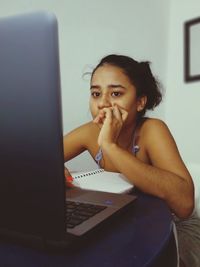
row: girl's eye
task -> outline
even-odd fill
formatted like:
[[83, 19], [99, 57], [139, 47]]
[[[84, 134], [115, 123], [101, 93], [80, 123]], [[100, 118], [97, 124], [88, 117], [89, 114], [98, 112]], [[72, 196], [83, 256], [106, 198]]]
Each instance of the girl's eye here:
[[100, 96], [100, 93], [98, 92], [92, 92], [91, 95], [92, 97], [96, 98]]
[[112, 92], [111, 96], [112, 95], [114, 97], [118, 97], [122, 95], [120, 92]]

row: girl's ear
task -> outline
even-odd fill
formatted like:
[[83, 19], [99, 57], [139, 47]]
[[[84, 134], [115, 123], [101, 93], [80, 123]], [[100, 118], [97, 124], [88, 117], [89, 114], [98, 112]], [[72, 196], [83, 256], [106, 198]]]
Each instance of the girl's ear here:
[[142, 96], [138, 98], [137, 103], [137, 111], [140, 112], [145, 108], [147, 101], [147, 96]]

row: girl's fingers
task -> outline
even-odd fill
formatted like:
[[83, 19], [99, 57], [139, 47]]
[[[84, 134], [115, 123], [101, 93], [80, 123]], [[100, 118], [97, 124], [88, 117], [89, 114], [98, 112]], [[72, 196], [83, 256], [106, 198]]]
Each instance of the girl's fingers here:
[[105, 119], [109, 121], [110, 121], [114, 118], [116, 118], [118, 121], [123, 122], [127, 119], [128, 115], [128, 112], [122, 108], [115, 104], [114, 105], [113, 107], [105, 108], [101, 109], [95, 119], [94, 118], [93, 122], [99, 124], [103, 124]]
[[104, 115], [105, 121], [109, 121], [109, 123], [112, 119], [114, 114], [113, 113], [113, 108], [106, 108], [102, 109], [104, 110], [105, 117]]
[[128, 112], [124, 109], [118, 106], [117, 106], [120, 112], [123, 123], [127, 118], [128, 116]]
[[69, 187], [74, 187], [73, 182], [73, 177], [72, 176], [68, 176], [67, 178], [66, 176], [66, 185]]
[[118, 106], [116, 104], [113, 109], [113, 114], [117, 120], [121, 122], [122, 120], [122, 115], [120, 110]]
[[64, 172], [65, 178], [66, 178], [70, 176], [70, 173], [66, 167], [64, 168]]
[[95, 123], [103, 123], [103, 121], [105, 118], [105, 112], [102, 110], [101, 109], [99, 113], [93, 121]]
[[93, 118], [93, 122], [98, 124], [99, 122], [100, 124], [100, 117], [98, 115], [97, 118], [96, 116], [94, 120]]
[[97, 123], [102, 124], [103, 124], [105, 119], [107, 118], [111, 118], [112, 116], [112, 109], [110, 108], [105, 108], [101, 110], [100, 110], [98, 114], [94, 120], [93, 121], [93, 122], [99, 124]]
[[70, 187], [74, 187], [73, 182], [73, 178], [70, 174], [70, 173], [66, 167], [64, 170], [66, 186], [72, 188]]

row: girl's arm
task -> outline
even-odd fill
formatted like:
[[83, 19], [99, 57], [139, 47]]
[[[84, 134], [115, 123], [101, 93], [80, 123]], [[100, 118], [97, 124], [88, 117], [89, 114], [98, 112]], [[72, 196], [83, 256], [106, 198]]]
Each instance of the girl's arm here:
[[83, 125], [70, 132], [64, 136], [63, 144], [64, 146], [64, 160], [65, 162], [75, 157], [83, 152], [87, 149], [88, 145], [88, 137], [90, 136], [91, 132], [90, 132], [92, 127], [95, 127], [91, 124], [93, 123], [87, 123]]
[[[64, 150], [64, 161], [66, 162], [80, 154], [87, 149], [88, 149], [88, 140], [91, 134], [92, 128], [94, 128], [94, 127], [93, 123], [87, 123], [77, 128], [65, 135], [63, 140]], [[65, 168], [65, 172], [66, 184], [68, 187], [72, 187], [72, 182], [73, 178], [72, 178], [70, 173], [66, 167]]]
[[150, 160], [151, 165], [143, 162], [127, 151], [118, 146], [114, 140], [112, 130], [112, 123], [110, 119], [110, 122], [107, 115], [107, 121], [102, 128], [100, 144], [104, 155], [107, 155], [114, 165], [117, 170], [122, 173], [137, 187], [142, 191], [164, 199], [168, 204], [172, 211], [179, 217], [185, 218], [189, 216], [193, 210], [194, 204], [194, 191], [192, 179], [181, 158], [174, 140], [167, 126], [160, 120], [151, 119], [146, 121], [141, 131], [143, 131], [143, 141], [146, 152]]

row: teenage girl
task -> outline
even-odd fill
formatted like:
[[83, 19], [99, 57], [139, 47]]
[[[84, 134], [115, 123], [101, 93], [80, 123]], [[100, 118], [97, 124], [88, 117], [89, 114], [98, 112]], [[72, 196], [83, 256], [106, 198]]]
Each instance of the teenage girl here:
[[[129, 57], [121, 55], [109, 55], [102, 59], [93, 71], [91, 76], [90, 89], [90, 98], [89, 105], [93, 120], [81, 126], [64, 136], [64, 157], [66, 162], [86, 150], [88, 151], [99, 166], [107, 171], [111, 171], [123, 173], [139, 190], [165, 200], [174, 215], [176, 223], [184, 222], [192, 214], [194, 206], [194, 189], [192, 179], [180, 155], [174, 139], [167, 126], [164, 122], [158, 119], [144, 117], [146, 110], [154, 109], [161, 101], [162, 97], [158, 83], [153, 75], [149, 66], [149, 62], [138, 62]], [[188, 263], [184, 253], [182, 260], [186, 266], [193, 267], [200, 266], [199, 255], [198, 258], [198, 265], [194, 265], [196, 254], [191, 264], [191, 258]], [[180, 258], [183, 250], [180, 243]], [[179, 229], [177, 225], [178, 237], [179, 239]], [[188, 246], [188, 250], [193, 249]], [[200, 239], [198, 245], [200, 248]]]

